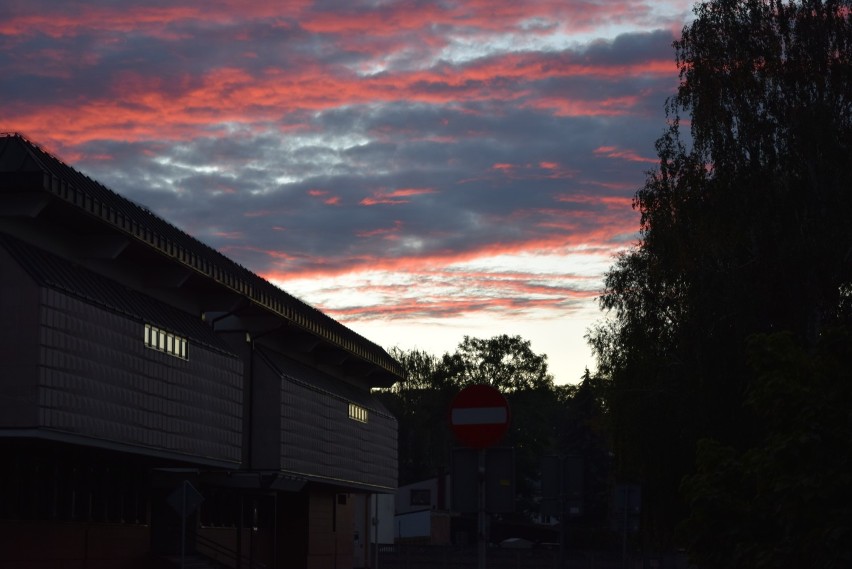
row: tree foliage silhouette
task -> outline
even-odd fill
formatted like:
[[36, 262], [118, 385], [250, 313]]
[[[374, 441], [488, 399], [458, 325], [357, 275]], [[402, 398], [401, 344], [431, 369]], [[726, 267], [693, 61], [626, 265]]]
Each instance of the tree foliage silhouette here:
[[400, 438], [400, 480], [404, 483], [435, 476], [449, 467], [450, 452], [454, 444], [448, 425], [447, 416], [451, 400], [459, 390], [470, 384], [483, 383], [493, 385], [508, 397], [514, 418], [513, 423], [521, 422], [522, 427], [510, 429], [506, 443], [517, 447], [518, 458], [525, 466], [522, 470], [532, 468], [533, 455], [539, 454], [552, 442], [553, 430], [549, 420], [558, 401], [552, 376], [548, 371], [546, 356], [534, 353], [529, 342], [519, 336], [500, 335], [487, 339], [465, 336], [454, 352], [437, 357], [418, 350], [391, 349], [390, 353], [406, 368], [407, 378], [392, 388], [388, 404], [398, 418]]
[[594, 521], [601, 527], [606, 513], [609, 477], [609, 457], [604, 432], [601, 387], [588, 373], [579, 386], [556, 385], [548, 370], [546, 356], [533, 352], [530, 342], [519, 336], [499, 335], [486, 339], [465, 336], [454, 352], [437, 357], [418, 350], [391, 349], [390, 353], [402, 363], [407, 372], [406, 380], [395, 385], [381, 396], [399, 421], [400, 484], [406, 484], [433, 477], [449, 470], [451, 449], [457, 446], [449, 429], [447, 415], [452, 398], [465, 386], [477, 383], [491, 384], [504, 393], [509, 403], [512, 416], [510, 430], [501, 445], [515, 448], [518, 515], [522, 518], [538, 511], [537, 494], [542, 456], [571, 453], [586, 457], [588, 472], [593, 473], [589, 508], [595, 515]]
[[697, 4], [694, 18], [674, 44], [680, 75], [679, 89], [667, 104], [668, 127], [656, 144], [660, 163], [634, 197], [634, 207], [641, 213], [640, 243], [619, 257], [606, 276], [600, 305], [610, 316], [590, 331], [589, 341], [597, 357], [601, 374], [610, 381], [609, 400], [619, 474], [643, 484], [645, 544], [670, 547], [675, 525], [689, 514], [688, 505], [677, 492], [683, 478], [693, 473], [698, 440], [709, 439], [726, 448], [743, 449], [762, 442], [765, 420], [748, 401], [757, 373], [748, 364], [748, 337], [786, 331], [804, 350], [814, 349], [827, 328], [844, 319], [852, 277], [852, 4], [848, 1], [717, 0]]

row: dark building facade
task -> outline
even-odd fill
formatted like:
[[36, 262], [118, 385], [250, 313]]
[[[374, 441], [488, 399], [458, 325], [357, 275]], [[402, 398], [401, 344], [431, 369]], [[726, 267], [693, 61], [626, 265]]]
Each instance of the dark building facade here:
[[183, 555], [236, 567], [329, 568], [370, 566], [365, 542], [369, 540], [370, 495], [392, 493], [396, 486], [396, 421], [370, 392], [373, 387], [387, 387], [400, 378], [403, 370], [385, 351], [139, 206], [76, 171], [18, 134], [0, 136], [0, 454], [0, 567], [166, 567]]

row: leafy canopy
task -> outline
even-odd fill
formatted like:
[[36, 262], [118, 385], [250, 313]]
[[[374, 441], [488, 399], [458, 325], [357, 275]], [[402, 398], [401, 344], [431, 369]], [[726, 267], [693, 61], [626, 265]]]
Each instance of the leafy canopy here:
[[[698, 441], [711, 440], [734, 453], [763, 443], [767, 419], [752, 402], [756, 371], [748, 362], [749, 337], [786, 331], [804, 350], [814, 350], [827, 329], [848, 317], [852, 274], [852, 1], [715, 0], [696, 4], [695, 17], [674, 44], [681, 84], [667, 105], [668, 127], [656, 144], [660, 163], [634, 197], [634, 206], [641, 214], [639, 243], [619, 257], [606, 276], [600, 305], [610, 316], [588, 334], [602, 373], [610, 383], [608, 402], [620, 475], [643, 484], [643, 528], [646, 544], [670, 547], [676, 523], [686, 518], [697, 497], [684, 502], [678, 492], [682, 479], [695, 472]], [[722, 453], [704, 453], [701, 465], [706, 468], [708, 457], [734, 468]]]

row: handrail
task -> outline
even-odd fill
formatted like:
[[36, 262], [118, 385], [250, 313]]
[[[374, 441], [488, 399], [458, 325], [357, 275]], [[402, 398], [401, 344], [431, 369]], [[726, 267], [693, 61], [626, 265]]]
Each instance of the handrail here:
[[233, 550], [212, 539], [196, 533], [196, 543], [212, 550], [216, 553], [224, 556], [234, 563], [231, 567], [237, 567], [242, 568], [246, 566], [250, 569], [268, 569], [268, 566], [262, 562], [256, 561], [242, 554], [238, 554], [236, 550]]

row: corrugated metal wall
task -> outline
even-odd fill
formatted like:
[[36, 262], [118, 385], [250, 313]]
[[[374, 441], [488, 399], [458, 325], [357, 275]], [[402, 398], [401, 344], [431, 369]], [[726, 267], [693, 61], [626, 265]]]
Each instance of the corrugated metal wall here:
[[37, 378], [38, 297], [39, 293], [37, 286], [19, 266], [11, 259], [6, 251], [0, 248], [0, 343], [0, 428], [30, 428], [37, 424], [38, 418], [36, 406]]
[[[267, 362], [277, 370], [281, 378], [281, 466], [282, 470], [340, 482], [348, 485], [371, 486], [390, 489], [397, 486], [397, 420], [364, 388], [360, 388], [280, 355], [269, 352]], [[349, 417], [350, 402], [367, 410], [367, 422], [362, 422]]]
[[39, 402], [40, 424], [44, 427], [106, 440], [229, 462], [240, 462], [242, 435], [242, 362], [238, 358], [189, 342], [189, 357], [185, 360], [144, 346], [144, 323], [86, 302], [50, 288], [42, 288], [41, 302]]

